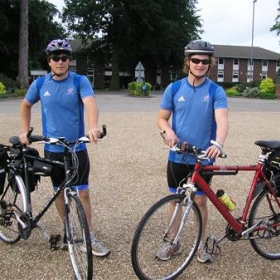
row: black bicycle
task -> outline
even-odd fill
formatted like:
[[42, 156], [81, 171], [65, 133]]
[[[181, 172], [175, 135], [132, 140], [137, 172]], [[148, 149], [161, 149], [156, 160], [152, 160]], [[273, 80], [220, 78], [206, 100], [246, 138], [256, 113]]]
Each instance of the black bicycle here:
[[[21, 143], [18, 136], [13, 136], [9, 138], [10, 145], [0, 145], [0, 238], [3, 242], [11, 244], [15, 243], [21, 239], [28, 239], [33, 229], [37, 228], [50, 241], [50, 250], [56, 250], [62, 235], [49, 235], [38, 223], [62, 191], [63, 192], [65, 205], [64, 210], [64, 215], [65, 237], [71, 262], [76, 279], [92, 279], [93, 275], [93, 260], [90, 234], [85, 213], [76, 191], [72, 188], [73, 180], [77, 171], [78, 161], [75, 152], [75, 148], [82, 143], [90, 143], [89, 138], [85, 136], [80, 138], [76, 141], [69, 141], [62, 137], [58, 139], [32, 135], [33, 128], [31, 128], [27, 136], [29, 143], [42, 141], [53, 145], [62, 145], [64, 148], [64, 158], [63, 162], [48, 159], [40, 157], [37, 150]], [[40, 176], [49, 176], [56, 168], [64, 168], [65, 174], [65, 179], [38, 214], [33, 216], [32, 208], [31, 193], [35, 188]], [[102, 138], [107, 135], [106, 126], [103, 124], [103, 130], [99, 137]]]

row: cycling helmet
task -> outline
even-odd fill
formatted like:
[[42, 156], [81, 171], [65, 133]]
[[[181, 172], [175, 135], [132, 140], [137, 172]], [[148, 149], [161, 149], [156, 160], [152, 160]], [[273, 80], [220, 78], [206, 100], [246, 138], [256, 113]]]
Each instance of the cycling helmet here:
[[54, 52], [61, 51], [66, 52], [70, 54], [72, 53], [72, 49], [71, 46], [66, 40], [62, 39], [55, 39], [50, 42], [47, 47], [46, 50], [47, 55], [49, 55]]
[[196, 40], [191, 42], [185, 47], [185, 52], [184, 50], [185, 56], [190, 56], [196, 54], [206, 54], [210, 56], [213, 56], [214, 54], [214, 50], [213, 46], [209, 43], [205, 41], [200, 40]]

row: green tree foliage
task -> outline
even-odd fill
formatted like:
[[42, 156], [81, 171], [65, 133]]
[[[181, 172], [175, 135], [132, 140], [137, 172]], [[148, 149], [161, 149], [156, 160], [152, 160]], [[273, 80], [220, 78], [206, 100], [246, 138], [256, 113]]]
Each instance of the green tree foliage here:
[[111, 64], [113, 72], [111, 87], [113, 89], [119, 89], [119, 71], [129, 70], [132, 74], [138, 61], [142, 62], [146, 71], [146, 76], [149, 81], [155, 83], [156, 71], [157, 67], [168, 73], [170, 64], [181, 67], [183, 58], [183, 50], [185, 45], [193, 39], [199, 38], [201, 24], [195, 9], [196, 0], [176, 0], [172, 1], [164, 0], [144, 0], [140, 1], [132, 0], [105, 0], [95, 1], [73, 0], [65, 0], [65, 8], [63, 11], [63, 20], [67, 25], [69, 30], [74, 31], [74, 36], [78, 36], [83, 39], [84, 44], [90, 42], [89, 49], [92, 50], [91, 54], [95, 62]]
[[[29, 0], [29, 54], [28, 56], [29, 70], [33, 68], [42, 68], [47, 69], [46, 57], [44, 50], [48, 42], [54, 38], [65, 37], [66, 33], [62, 25], [54, 20], [54, 17], [60, 13], [53, 4], [51, 4], [45, 0]], [[20, 2], [17, 0], [1, 0], [0, 11], [1, 24], [0, 27], [0, 55], [1, 57], [0, 72], [8, 77], [15, 79], [18, 75], [19, 47], [20, 14]]]

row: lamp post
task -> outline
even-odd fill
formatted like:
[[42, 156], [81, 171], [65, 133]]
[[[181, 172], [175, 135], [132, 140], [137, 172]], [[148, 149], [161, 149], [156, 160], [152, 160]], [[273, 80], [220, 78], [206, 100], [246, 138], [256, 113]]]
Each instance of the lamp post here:
[[251, 46], [251, 50], [250, 67], [250, 82], [254, 81], [253, 80], [253, 57], [254, 41], [254, 27], [255, 11], [255, 4], [257, 1], [258, 0], [253, 0], [253, 9], [252, 26], [252, 33]]

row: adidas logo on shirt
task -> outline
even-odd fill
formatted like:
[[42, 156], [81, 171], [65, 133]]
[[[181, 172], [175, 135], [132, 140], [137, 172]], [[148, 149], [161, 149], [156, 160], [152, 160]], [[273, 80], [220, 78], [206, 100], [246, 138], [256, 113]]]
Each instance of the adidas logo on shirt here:
[[186, 99], [182, 96], [177, 100], [180, 102], [184, 102], [185, 100]]
[[47, 91], [46, 91], [43, 96], [48, 97], [46, 96], [50, 96], [50, 93]]

